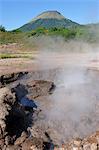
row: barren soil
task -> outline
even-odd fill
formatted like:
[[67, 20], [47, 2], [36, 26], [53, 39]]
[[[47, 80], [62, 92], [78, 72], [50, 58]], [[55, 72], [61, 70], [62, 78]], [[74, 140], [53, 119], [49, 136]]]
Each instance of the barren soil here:
[[33, 53], [34, 59], [22, 58], [16, 58], [0, 59], [0, 74], [4, 74], [16, 72], [25, 71], [32, 71], [44, 69], [48, 69], [60, 67], [64, 65], [68, 66], [70, 65], [83, 66], [91, 69], [95, 69], [98, 70], [99, 68], [99, 53], [46, 53], [42, 54], [37, 53]]

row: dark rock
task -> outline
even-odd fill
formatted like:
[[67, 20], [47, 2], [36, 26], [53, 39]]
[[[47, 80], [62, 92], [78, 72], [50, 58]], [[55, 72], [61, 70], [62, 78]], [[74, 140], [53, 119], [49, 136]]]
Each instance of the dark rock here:
[[9, 136], [10, 135], [12, 137], [16, 136], [15, 137], [15, 139], [21, 136], [22, 132], [27, 130], [27, 129], [30, 125], [32, 122], [32, 114], [31, 112], [31, 117], [29, 118], [24, 109], [24, 108], [19, 105], [15, 105], [12, 109], [9, 114], [6, 118], [6, 122], [5, 120], [6, 124], [6, 130]]
[[19, 79], [26, 74], [28, 73], [26, 72], [17, 72], [19, 73], [14, 73], [3, 75], [0, 76], [0, 87], [4, 86], [5, 85], [15, 81]]
[[18, 102], [19, 101], [28, 94], [28, 90], [26, 86], [22, 84], [19, 83], [16, 87], [12, 89], [13, 91], [14, 92], [15, 92]]
[[13, 144], [13, 138], [10, 137], [12, 136], [7, 135], [5, 138], [5, 143], [6, 145]]
[[25, 109], [33, 108], [37, 108], [37, 105], [33, 102], [35, 101], [31, 100], [27, 97], [23, 97], [20, 102], [22, 105], [23, 106], [27, 108]]
[[38, 80], [34, 80], [34, 81], [29, 82], [26, 84], [19, 84], [11, 90], [14, 90], [12, 91], [16, 93], [17, 98], [19, 101], [24, 97], [27, 95], [27, 94], [32, 96], [32, 98], [35, 98], [41, 96], [47, 95], [52, 93], [55, 88], [55, 86], [53, 82], [49, 81]]
[[13, 87], [13, 92], [15, 92], [18, 102], [24, 107], [26, 111], [33, 111], [33, 109], [37, 109], [37, 106], [34, 101], [30, 99], [26, 96], [28, 93], [28, 91], [27, 86], [26, 86], [22, 84], [18, 84], [14, 89]]

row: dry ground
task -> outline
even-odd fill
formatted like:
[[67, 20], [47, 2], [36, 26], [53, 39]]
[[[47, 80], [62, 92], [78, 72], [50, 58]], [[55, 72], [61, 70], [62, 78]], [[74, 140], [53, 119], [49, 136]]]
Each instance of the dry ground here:
[[[34, 54], [32, 51], [30, 55], [33, 55], [33, 59], [27, 58], [14, 58], [0, 59], [0, 75], [3, 74], [4, 74], [26, 71], [31, 72], [31, 71], [35, 72], [39, 70], [53, 69], [58, 68], [65, 67], [69, 68], [68, 67], [72, 69], [72, 65], [74, 68], [78, 67], [78, 68], [82, 67], [88, 69], [93, 69], [98, 71], [99, 69], [99, 53], [97, 52], [90, 52], [84, 53], [86, 52], [80, 53], [76, 53], [54, 52], [35, 52]], [[47, 107], [49, 108], [49, 104], [46, 98], [47, 97], [40, 97], [38, 100], [39, 106], [40, 104], [42, 109], [43, 108], [43, 114], [46, 109], [44, 111], [44, 108], [48, 108]], [[84, 150], [86, 150], [86, 144], [88, 148], [89, 145], [88, 140], [84, 139], [82, 142], [80, 139], [80, 143], [86, 142], [83, 145], [84, 148], [85, 146]], [[91, 142], [91, 144], [92, 150], [98, 149], [97, 142], [95, 144], [95, 141], [93, 146]], [[32, 127], [31, 133], [34, 134], [36, 130], [35, 129], [35, 125], [33, 129]], [[97, 138], [98, 137], [96, 133], [93, 137]], [[74, 144], [70, 144], [69, 146], [67, 145], [68, 148]], [[78, 144], [78, 147], [81, 147], [82, 144]], [[35, 73], [34, 78], [37, 78], [37, 74], [36, 75]], [[42, 116], [39, 117], [41, 117], [41, 123], [42, 121]], [[26, 84], [26, 80], [22, 80], [25, 81], [25, 85]], [[78, 91], [79, 94], [79, 88], [76, 92]], [[36, 123], [36, 128], [37, 126], [37, 121]], [[79, 142], [79, 140], [75, 141], [78, 142]], [[30, 79], [30, 83], [32, 83], [31, 81]], [[96, 89], [94, 89], [95, 91], [96, 93]], [[53, 138], [53, 134], [51, 135]], [[21, 51], [17, 52], [20, 53], [20, 52]], [[33, 77], [32, 80], [34, 80]], [[44, 80], [46, 80], [45, 77]], [[97, 82], [96, 82], [97, 84], [99, 83]], [[94, 145], [95, 148], [93, 148]], [[76, 149], [75, 147], [73, 148]], [[75, 73], [74, 71], [73, 73]], [[46, 104], [45, 102], [46, 100]], [[41, 105], [40, 103], [41, 101]], [[42, 113], [40, 114], [42, 115]], [[38, 129], [40, 129], [39, 127]], [[52, 132], [53, 133], [53, 129]], [[56, 133], [55, 135], [57, 135]], [[74, 140], [73, 142], [75, 142]], [[25, 149], [27, 150], [27, 148]], [[75, 75], [74, 76], [75, 78]], [[93, 85], [93, 82], [92, 83]]]
[[0, 59], [0, 74], [5, 74], [14, 72], [25, 71], [32, 71], [44, 69], [56, 68], [60, 66], [67, 65], [65, 66], [74, 65], [80, 65], [86, 67], [95, 69], [99, 69], [99, 53], [74, 53], [76, 54], [68, 53], [46, 53], [35, 53], [30, 55], [33, 55], [33, 59], [27, 58], [14, 58]]

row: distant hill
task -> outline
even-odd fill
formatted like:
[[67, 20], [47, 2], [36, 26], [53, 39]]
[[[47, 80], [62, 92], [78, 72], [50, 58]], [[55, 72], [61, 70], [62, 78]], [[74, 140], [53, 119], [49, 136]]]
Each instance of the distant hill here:
[[79, 26], [79, 24], [70, 20], [66, 18], [60, 13], [57, 11], [48, 11], [44, 12], [39, 15], [26, 24], [19, 28], [19, 30], [24, 31], [22, 32], [27, 32], [38, 28], [45, 27], [47, 29], [56, 27], [57, 28], [69, 28], [77, 26]]
[[46, 11], [31, 20], [31, 21], [19, 28], [11, 31], [7, 31], [3, 29], [5, 28], [1, 26], [0, 35], [0, 44], [15, 43], [26, 43], [28, 46], [33, 38], [34, 37], [36, 37], [44, 35], [47, 36], [56, 36], [54, 37], [60, 36], [64, 37], [65, 40], [70, 40], [72, 39], [77, 40], [81, 40], [87, 42], [85, 41], [92, 43], [96, 42], [99, 43], [99, 23], [95, 23], [83, 25], [81, 25], [77, 23], [65, 18], [62, 14], [57, 11]]
[[85, 26], [97, 28], [99, 29], [99, 23], [90, 23], [92, 24], [88, 24]]

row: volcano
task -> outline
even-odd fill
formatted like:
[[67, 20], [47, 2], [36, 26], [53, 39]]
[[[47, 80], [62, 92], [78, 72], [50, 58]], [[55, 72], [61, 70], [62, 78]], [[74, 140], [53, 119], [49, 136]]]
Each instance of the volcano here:
[[41, 14], [34, 18], [29, 22], [18, 29], [24, 32], [30, 31], [38, 28], [44, 27], [48, 29], [51, 28], [56, 28], [54, 27], [59, 28], [69, 28], [74, 27], [79, 25], [78, 23], [74, 22], [69, 19], [65, 18], [60, 12], [56, 11], [46, 11], [42, 13]]

